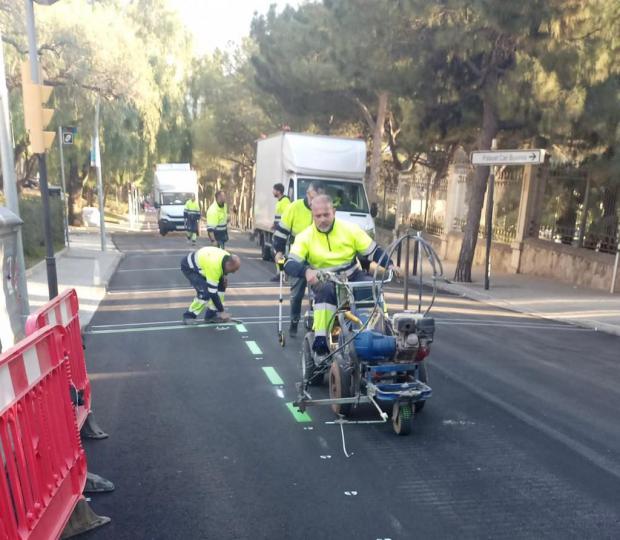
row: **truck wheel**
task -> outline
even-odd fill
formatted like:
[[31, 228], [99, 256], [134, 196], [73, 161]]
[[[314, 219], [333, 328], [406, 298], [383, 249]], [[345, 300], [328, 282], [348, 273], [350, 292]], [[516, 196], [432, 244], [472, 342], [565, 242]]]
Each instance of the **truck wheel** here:
[[[330, 399], [336, 399], [352, 397], [351, 386], [351, 372], [345, 368], [343, 358], [339, 355], [335, 355], [330, 368], [329, 377], [329, 389]], [[352, 408], [352, 404], [349, 403], [345, 404], [332, 404], [331, 406], [334, 413], [346, 416], [350, 414]]]
[[168, 232], [168, 230], [167, 229], [160, 226], [159, 231], [159, 232], [161, 236], [165, 236]]
[[[428, 374], [425, 362], [421, 362], [419, 365], [418, 378], [422, 383], [428, 384]], [[414, 408], [415, 414], [423, 410], [425, 406], [426, 400], [422, 400], [414, 403]]]

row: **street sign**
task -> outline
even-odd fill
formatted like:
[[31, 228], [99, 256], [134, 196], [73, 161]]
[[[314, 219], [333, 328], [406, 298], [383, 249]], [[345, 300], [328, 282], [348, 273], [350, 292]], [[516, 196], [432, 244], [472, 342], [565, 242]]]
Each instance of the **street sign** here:
[[62, 143], [65, 145], [70, 145], [74, 144], [74, 137], [77, 130], [75, 127], [62, 127]]
[[544, 163], [545, 155], [545, 150], [541, 149], [531, 149], [527, 150], [503, 150], [473, 151], [470, 155], [472, 165], [482, 166], [501, 165], [536, 165]]

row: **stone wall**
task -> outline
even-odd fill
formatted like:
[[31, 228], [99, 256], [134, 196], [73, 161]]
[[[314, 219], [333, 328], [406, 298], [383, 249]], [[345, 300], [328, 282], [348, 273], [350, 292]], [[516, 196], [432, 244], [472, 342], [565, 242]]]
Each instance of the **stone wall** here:
[[[536, 239], [528, 239], [524, 242], [521, 258], [520, 273], [552, 278], [579, 286], [604, 290], [610, 289], [613, 272], [614, 256], [586, 249], [578, 248]], [[620, 274], [616, 278], [616, 292], [620, 292]]]
[[[521, 244], [510, 245], [496, 242], [492, 244], [491, 260], [493, 273], [515, 273], [517, 269], [515, 262], [515, 254], [520, 246], [521, 250], [518, 269], [518, 273], [554, 279], [577, 286], [609, 291], [613, 273], [614, 255], [606, 254], [532, 238], [528, 238]], [[431, 243], [442, 261], [455, 263], [458, 259], [463, 234], [459, 232], [451, 232], [443, 237], [425, 235], [426, 239]], [[474, 260], [474, 266], [484, 266], [486, 245], [484, 239], [478, 239]], [[392, 232], [379, 229], [377, 237], [380, 244], [387, 246], [392, 240]], [[616, 293], [620, 293], [620, 270], [616, 278]]]

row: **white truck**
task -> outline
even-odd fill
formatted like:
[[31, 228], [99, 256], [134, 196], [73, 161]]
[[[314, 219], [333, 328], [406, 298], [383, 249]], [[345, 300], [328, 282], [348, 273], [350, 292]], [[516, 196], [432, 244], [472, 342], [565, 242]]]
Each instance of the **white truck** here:
[[276, 200], [272, 195], [273, 184], [282, 183], [286, 193], [292, 201], [303, 198], [310, 182], [319, 181], [327, 194], [331, 196], [335, 203], [338, 218], [357, 223], [363, 229], [374, 237], [375, 233], [374, 217], [377, 212], [376, 206], [370, 207], [363, 182], [366, 170], [366, 145], [363, 140], [289, 132], [279, 132], [257, 141], [257, 147], [254, 210], [254, 236], [260, 245], [263, 260], [273, 259], [272, 239]]
[[190, 164], [157, 164], [153, 183], [154, 199], [154, 204], [157, 210], [157, 217], [160, 235], [165, 236], [169, 231], [185, 230], [184, 213], [184, 205], [193, 194], [198, 201], [198, 181], [196, 171], [192, 170]]

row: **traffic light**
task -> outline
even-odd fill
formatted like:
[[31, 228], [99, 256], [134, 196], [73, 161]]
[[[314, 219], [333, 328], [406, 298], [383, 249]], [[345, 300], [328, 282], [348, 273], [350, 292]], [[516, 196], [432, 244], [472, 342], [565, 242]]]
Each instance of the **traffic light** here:
[[44, 104], [49, 100], [53, 87], [40, 84], [36, 84], [32, 82], [29, 62], [27, 61], [22, 63], [22, 84], [24, 117], [24, 121], [26, 129], [29, 134], [30, 143], [29, 148], [32, 153], [39, 154], [43, 154], [51, 147], [55, 135], [55, 131], [43, 131], [50, 122], [54, 113], [53, 109], [44, 108]]

